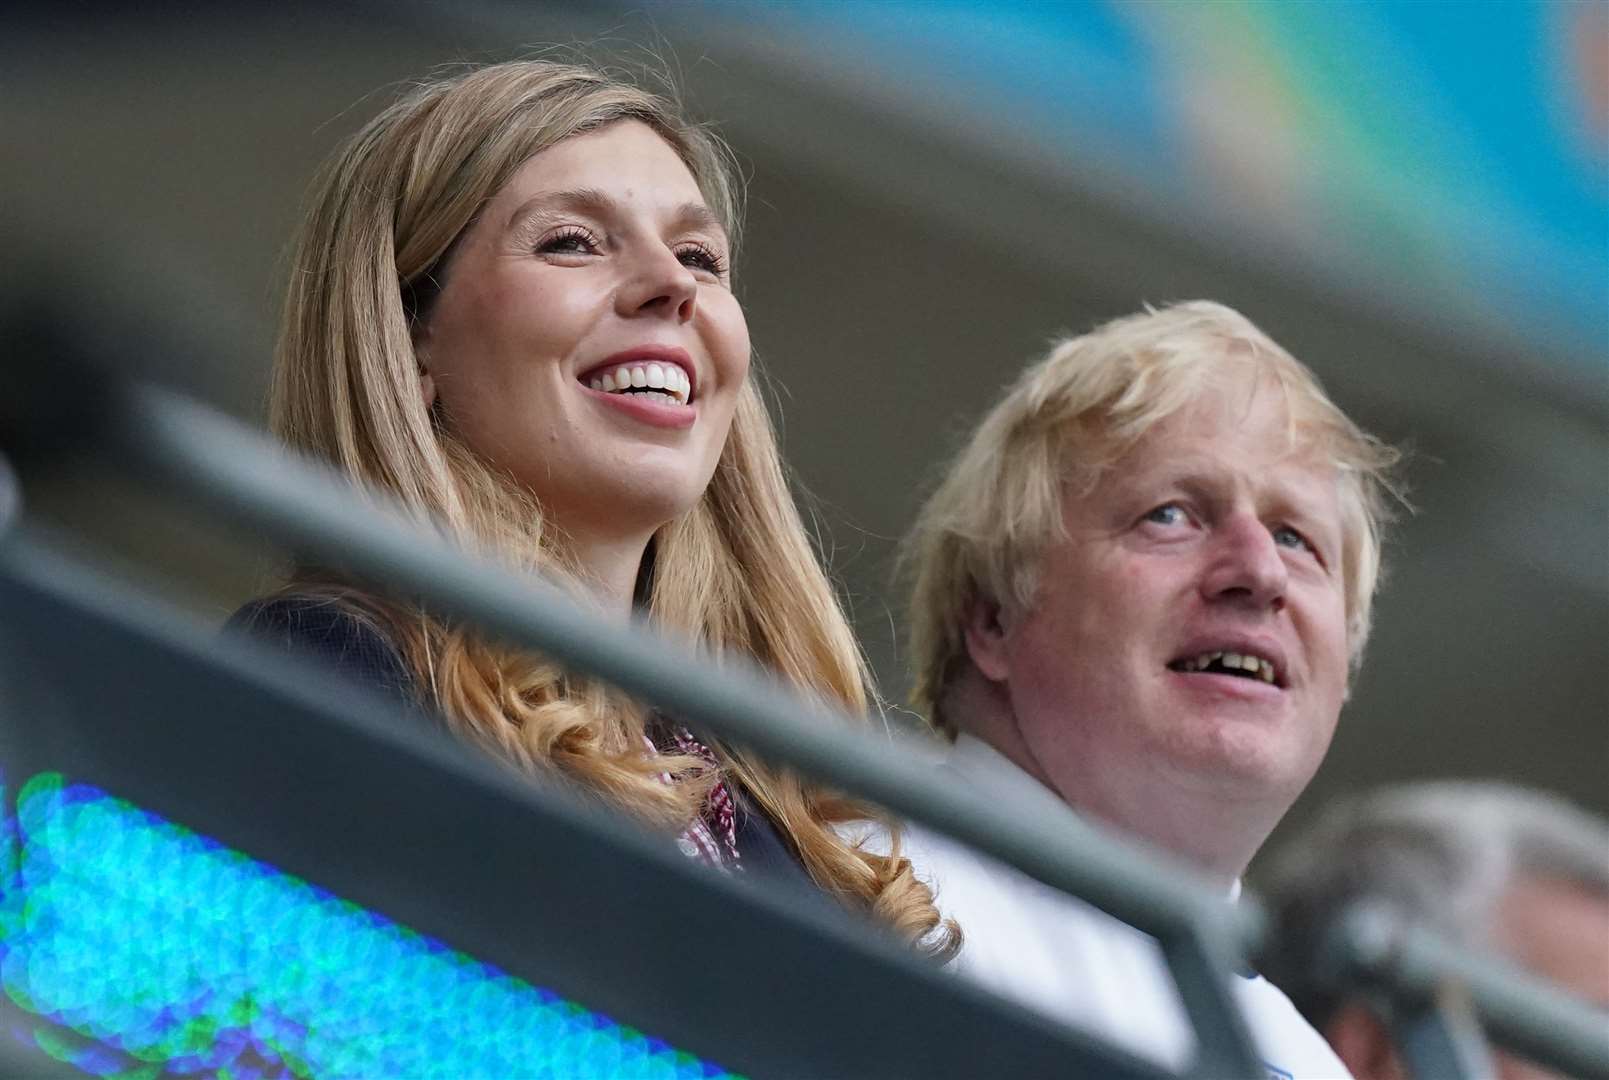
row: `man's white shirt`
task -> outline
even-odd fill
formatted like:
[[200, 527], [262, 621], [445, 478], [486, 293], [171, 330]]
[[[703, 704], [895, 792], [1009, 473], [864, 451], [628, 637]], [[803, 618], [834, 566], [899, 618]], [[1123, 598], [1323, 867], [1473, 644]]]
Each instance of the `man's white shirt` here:
[[[966, 941], [954, 964], [959, 973], [1006, 997], [1071, 1026], [1108, 1036], [1137, 1055], [1170, 1068], [1182, 1068], [1191, 1058], [1196, 1041], [1162, 952], [1153, 938], [1092, 907], [946, 837], [912, 826], [905, 833], [904, 849], [919, 876], [933, 888], [940, 911], [960, 923]], [[1235, 977], [1233, 989], [1272, 1079], [1334, 1080], [1351, 1074], [1279, 989], [1259, 976]], [[943, 767], [968, 783], [985, 785], [1001, 775], [1027, 778], [1019, 768], [981, 740], [962, 735]]]

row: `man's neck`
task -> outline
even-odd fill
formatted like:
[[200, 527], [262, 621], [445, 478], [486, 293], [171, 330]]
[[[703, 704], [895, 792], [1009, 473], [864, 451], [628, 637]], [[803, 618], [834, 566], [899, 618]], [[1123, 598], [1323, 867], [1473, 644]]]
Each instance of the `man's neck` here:
[[1227, 889], [1240, 877], [1289, 804], [1285, 799], [1259, 795], [1249, 797], [1231, 784], [1169, 771], [1169, 764], [1159, 759], [1142, 763], [1138, 770], [1122, 770], [1117, 762], [1086, 762], [1076, 775], [1061, 775], [1041, 762], [1018, 731], [1007, 702], [983, 679], [984, 686], [954, 687], [962, 696], [945, 711], [962, 719], [970, 735], [1055, 794], [1083, 816], [1179, 857]]
[[[1280, 815], [1258, 803], [1239, 801], [1221, 792], [1197, 791], [1162, 780], [1149, 784], [1138, 778], [1133, 786], [1061, 793], [1073, 808], [1116, 829], [1176, 855], [1227, 889], [1241, 877]], [[1163, 789], [1167, 797], [1157, 795]]]

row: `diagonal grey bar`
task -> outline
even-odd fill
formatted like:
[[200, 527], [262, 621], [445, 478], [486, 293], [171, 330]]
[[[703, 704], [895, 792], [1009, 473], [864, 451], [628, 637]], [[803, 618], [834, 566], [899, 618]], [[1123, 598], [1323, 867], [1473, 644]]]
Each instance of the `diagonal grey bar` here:
[[[412, 593], [434, 610], [461, 617], [657, 704], [697, 726], [951, 835], [1164, 940], [1192, 937], [1209, 942], [1208, 956], [1243, 957], [1264, 931], [1263, 912], [1253, 901], [1231, 906], [1184, 868], [1120, 842], [1080, 820], [1056, 797], [1027, 781], [982, 793], [941, 783], [918, 750], [901, 749], [905, 739], [858, 732], [845, 717], [797, 696], [747, 662], [724, 656], [719, 663], [638, 623], [611, 625], [582, 611], [571, 597], [550, 583], [501, 571], [422, 528], [377, 496], [356, 496], [350, 484], [322, 467], [294, 456], [233, 421], [160, 389], [133, 383], [113, 395], [103, 418], [115, 462], [150, 474], [241, 526], [253, 527], [367, 578]], [[1234, 1007], [1226, 984], [1233, 974], [1189, 965], [1173, 967], [1194, 1025], [1205, 1029]], [[1262, 1069], [1241, 1025], [1202, 1041], [1218, 1047], [1217, 1065], [1236, 1057], [1251, 1076]]]
[[1195, 1029], [1197, 1041], [1190, 1074], [1205, 1077], [1261, 1076], [1267, 1071], [1256, 1056], [1247, 1057], [1254, 1042], [1245, 1017], [1229, 995], [1222, 992], [1223, 972], [1233, 967], [1236, 961], [1214, 948], [1222, 943], [1194, 935], [1180, 935], [1163, 942], [1163, 950], [1175, 978], [1182, 1001]]
[[1389, 1009], [1389, 1025], [1394, 1039], [1413, 1076], [1451, 1080], [1479, 1080], [1496, 1075], [1487, 1040], [1466, 993], [1449, 992], [1438, 995], [1439, 999], [1425, 1002], [1395, 1001]]
[[1337, 922], [1328, 943], [1335, 981], [1375, 985], [1409, 1006], [1435, 1004], [1449, 984], [1466, 994], [1490, 1040], [1574, 1077], [1609, 1080], [1609, 1015], [1499, 959], [1454, 946], [1426, 928], [1406, 923], [1388, 909], [1366, 904], [1346, 911]]

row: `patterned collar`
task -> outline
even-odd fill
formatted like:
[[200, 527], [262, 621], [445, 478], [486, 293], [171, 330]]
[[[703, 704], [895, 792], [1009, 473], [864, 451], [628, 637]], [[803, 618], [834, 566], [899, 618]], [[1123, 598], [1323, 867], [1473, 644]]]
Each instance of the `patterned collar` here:
[[[712, 787], [700, 812], [677, 837], [677, 845], [684, 854], [702, 863], [727, 872], [741, 872], [743, 868], [736, 833], [736, 803], [722, 775]], [[656, 714], [650, 728], [659, 741], [645, 733], [644, 740], [652, 754], [675, 753], [699, 759], [719, 775], [720, 763], [713, 751], [700, 741], [685, 727]], [[674, 784], [677, 779], [668, 772], [661, 772], [660, 777], [663, 783]]]

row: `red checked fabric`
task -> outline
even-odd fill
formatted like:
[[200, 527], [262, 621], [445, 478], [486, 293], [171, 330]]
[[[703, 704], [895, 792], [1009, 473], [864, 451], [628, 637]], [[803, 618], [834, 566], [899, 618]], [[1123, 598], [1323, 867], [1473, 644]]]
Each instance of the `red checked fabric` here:
[[[707, 865], [729, 872], [742, 872], [736, 833], [736, 806], [723, 778], [712, 788], [700, 813], [678, 837], [678, 845], [683, 853]], [[680, 724], [666, 724], [663, 730], [672, 746], [665, 749], [702, 760], [713, 769], [718, 768], [718, 762], [713, 752]], [[661, 773], [661, 779], [667, 783], [675, 783], [670, 773]], [[657, 754], [662, 749], [644, 737], [651, 749]]]

